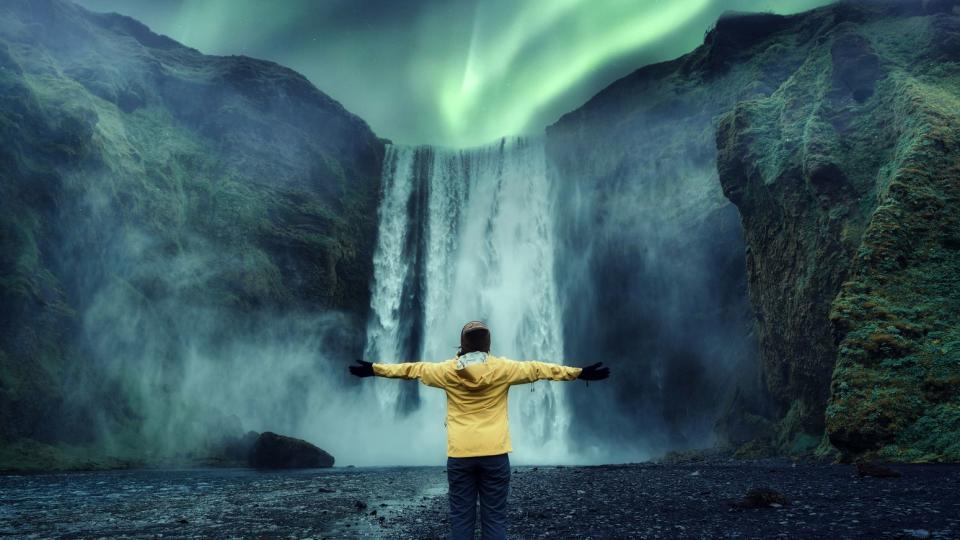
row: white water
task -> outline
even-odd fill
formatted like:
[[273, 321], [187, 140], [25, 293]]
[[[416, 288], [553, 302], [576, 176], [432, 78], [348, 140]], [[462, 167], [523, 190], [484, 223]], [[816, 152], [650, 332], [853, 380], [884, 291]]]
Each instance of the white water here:
[[[453, 150], [389, 146], [385, 158], [378, 244], [374, 258], [374, 284], [366, 350], [367, 360], [382, 362], [446, 360], [455, 354], [462, 325], [471, 320], [484, 320], [492, 330], [492, 354], [523, 360], [533, 359], [561, 363], [563, 347], [554, 273], [555, 242], [552, 234], [544, 149], [542, 139], [514, 139], [475, 149]], [[559, 382], [542, 382], [512, 388], [510, 396], [510, 426], [516, 463], [572, 462], [565, 443], [568, 416]], [[420, 406], [408, 415], [396, 413], [401, 381], [377, 379], [372, 383], [383, 414], [393, 416], [404, 435], [389, 441], [397, 463], [435, 463], [445, 455], [445, 396], [441, 390], [419, 386]], [[406, 337], [402, 318], [410, 316], [412, 299], [403, 286], [419, 266], [422, 274], [421, 358], [402, 358]], [[426, 205], [418, 215], [407, 208], [426, 188]], [[418, 239], [420, 262], [418, 267], [409, 246], [412, 239]]]

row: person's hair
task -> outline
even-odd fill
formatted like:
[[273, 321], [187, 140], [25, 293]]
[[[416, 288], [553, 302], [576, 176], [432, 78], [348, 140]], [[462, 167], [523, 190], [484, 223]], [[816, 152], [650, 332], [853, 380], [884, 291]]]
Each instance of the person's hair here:
[[491, 338], [489, 329], [481, 322], [477, 321], [472, 321], [464, 326], [461, 332], [460, 347], [457, 353], [457, 357], [471, 352], [479, 351], [489, 353]]

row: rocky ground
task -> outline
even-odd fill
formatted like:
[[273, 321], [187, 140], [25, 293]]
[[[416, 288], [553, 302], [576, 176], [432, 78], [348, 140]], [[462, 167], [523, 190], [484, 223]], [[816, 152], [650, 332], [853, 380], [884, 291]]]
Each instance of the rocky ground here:
[[262, 472], [250, 469], [134, 470], [0, 476], [0, 536], [31, 538], [156, 538], [267, 537], [300, 538], [347, 538], [390, 537], [398, 523], [416, 523], [415, 513], [426, 509], [426, 500], [446, 494], [446, 481], [443, 468], [344, 468]]
[[[712, 463], [614, 465], [591, 467], [518, 467], [513, 473], [509, 532], [515, 538], [960, 538], [960, 466], [950, 465], [896, 466], [901, 478], [860, 478], [853, 466], [793, 463], [783, 460], [747, 462], [735, 461]], [[421, 525], [405, 529], [412, 538], [443, 538], [447, 530], [445, 501], [439, 498], [430, 501]], [[753, 488], [769, 488], [781, 494], [785, 500], [756, 508], [742, 508], [746, 494]]]
[[[853, 466], [794, 463], [784, 460], [743, 462], [719, 459], [705, 462], [567, 467], [514, 467], [509, 532], [515, 538], [960, 538], [960, 465], [895, 465], [899, 478], [860, 477]], [[237, 536], [315, 538], [444, 538], [448, 530], [444, 468], [343, 468], [289, 472], [260, 472], [245, 470], [124, 471], [0, 477], [0, 535], [35, 537], [222, 537]], [[759, 508], [742, 508], [745, 495], [753, 488], [767, 488], [779, 493], [758, 498]]]

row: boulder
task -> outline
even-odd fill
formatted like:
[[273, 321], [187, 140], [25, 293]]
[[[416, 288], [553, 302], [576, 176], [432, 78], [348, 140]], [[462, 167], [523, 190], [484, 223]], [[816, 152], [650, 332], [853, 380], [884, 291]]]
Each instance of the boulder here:
[[890, 478], [899, 478], [901, 473], [891, 468], [872, 462], [858, 462], [856, 465], [857, 474], [861, 477]]
[[742, 499], [731, 503], [732, 507], [739, 508], [749, 509], [760, 508], [779, 508], [789, 503], [786, 498], [782, 493], [767, 487], [756, 487], [750, 489]]
[[262, 469], [313, 468], [332, 467], [335, 461], [334, 457], [311, 443], [300, 439], [284, 436], [271, 432], [262, 432], [254, 443], [248, 456], [248, 463], [250, 467]]
[[240, 461], [246, 460], [250, 454], [253, 447], [259, 437], [258, 433], [254, 431], [249, 431], [242, 435], [226, 437], [224, 443], [223, 456], [229, 460]]

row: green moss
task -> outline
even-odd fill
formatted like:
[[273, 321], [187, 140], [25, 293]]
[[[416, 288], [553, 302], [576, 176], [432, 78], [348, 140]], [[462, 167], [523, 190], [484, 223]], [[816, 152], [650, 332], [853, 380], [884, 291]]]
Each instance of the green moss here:
[[824, 433], [820, 438], [819, 443], [812, 453], [816, 459], [829, 462], [838, 462], [842, 461], [844, 456], [836, 447], [831, 444], [828, 436]]
[[960, 317], [960, 255], [950, 247], [958, 231], [957, 206], [960, 202], [960, 188], [949, 179], [960, 173], [955, 157], [960, 141], [960, 102], [957, 87], [949, 88], [900, 74], [895, 77], [895, 118], [892, 123], [899, 131], [896, 154], [889, 167], [889, 180], [880, 192], [881, 204], [873, 215], [857, 257], [856, 270], [833, 303], [830, 318], [836, 333], [841, 337], [827, 416], [827, 430], [833, 441], [849, 452], [867, 449], [885, 459], [922, 462], [958, 459], [956, 441], [960, 434], [955, 413], [960, 403], [955, 389], [960, 380], [960, 353], [956, 349]]
[[748, 460], [772, 457], [780, 454], [780, 450], [774, 445], [770, 439], [766, 438], [758, 438], [749, 441], [737, 448], [734, 454], [734, 458]]
[[45, 471], [119, 469], [144, 466], [143, 461], [133, 456], [122, 456], [106, 454], [99, 447], [62, 444], [46, 444], [27, 439], [21, 439], [0, 444], [0, 472], [22, 472]]
[[777, 449], [777, 453], [794, 456], [810, 455], [817, 446], [821, 438], [820, 434], [812, 434], [804, 431], [803, 420], [806, 416], [805, 405], [802, 400], [795, 400], [784, 416], [776, 425], [772, 445]]
[[901, 454], [911, 456], [910, 461], [939, 461], [956, 462], [960, 461], [960, 403], [943, 403], [930, 408], [920, 417], [907, 428], [900, 433], [895, 443], [884, 447], [881, 451], [881, 455], [888, 457]]
[[[294, 75], [272, 64], [241, 58], [205, 57], [199, 53], [145, 48], [67, 9], [48, 14], [83, 39], [85, 46], [66, 55], [46, 34], [33, 31], [25, 4], [5, 9], [0, 36], [0, 260], [0, 301], [4, 314], [0, 343], [0, 440], [22, 442], [2, 445], [2, 461], [15, 469], [113, 466], [97, 460], [112, 453], [105, 446], [73, 447], [26, 442], [55, 432], [73, 440], [89, 440], [105, 432], [146, 454], [143, 386], [172, 387], [180, 383], [176, 313], [169, 305], [215, 310], [226, 319], [329, 308], [359, 314], [368, 308], [376, 211], [383, 146], [364, 124], [330, 100], [289, 96], [268, 90], [285, 86]], [[80, 322], [92, 314], [91, 304], [114, 296], [142, 316], [161, 344], [138, 362], [157, 362], [149, 370], [163, 373], [163, 381], [145, 381], [132, 362], [112, 363]], [[237, 83], [222, 76], [241, 61], [258, 80]], [[103, 380], [103, 388], [85, 388], [81, 407], [72, 407], [76, 381]], [[246, 98], [246, 84], [263, 88], [269, 103]], [[117, 57], [125, 59], [123, 69], [113, 67]]]
[[799, 433], [794, 439], [786, 452], [788, 455], [799, 456], [810, 455], [818, 446], [822, 437], [817, 435], [805, 433]]
[[4, 351], [0, 348], [0, 395], [3, 395], [5, 399], [9, 399], [14, 396], [18, 395], [21, 384], [21, 380], [16, 374]]

